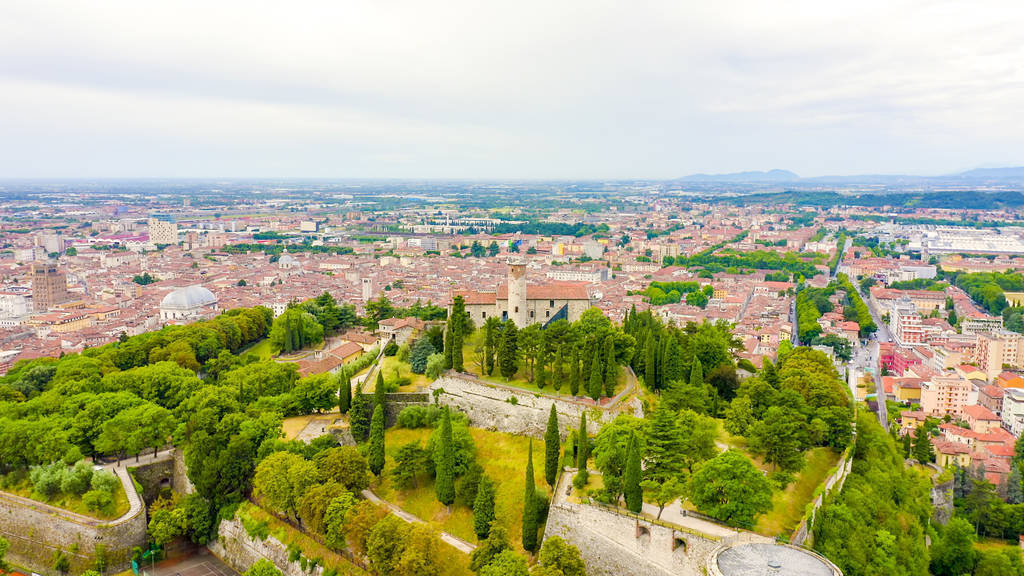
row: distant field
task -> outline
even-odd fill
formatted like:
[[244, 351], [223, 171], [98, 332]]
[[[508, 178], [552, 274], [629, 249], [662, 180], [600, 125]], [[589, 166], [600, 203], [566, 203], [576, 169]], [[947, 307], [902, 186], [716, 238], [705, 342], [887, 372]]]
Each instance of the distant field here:
[[261, 360], [269, 360], [271, 357], [271, 346], [268, 338], [266, 338], [253, 344], [239, 352], [239, 356], [249, 353], [257, 354]]

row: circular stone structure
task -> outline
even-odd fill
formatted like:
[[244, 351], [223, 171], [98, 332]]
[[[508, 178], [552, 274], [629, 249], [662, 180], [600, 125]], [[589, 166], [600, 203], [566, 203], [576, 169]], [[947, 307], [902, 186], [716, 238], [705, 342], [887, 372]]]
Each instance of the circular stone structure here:
[[709, 574], [716, 574], [722, 576], [842, 576], [842, 572], [833, 564], [823, 557], [808, 550], [788, 545], [768, 543], [746, 543], [720, 548], [713, 553], [709, 563]]

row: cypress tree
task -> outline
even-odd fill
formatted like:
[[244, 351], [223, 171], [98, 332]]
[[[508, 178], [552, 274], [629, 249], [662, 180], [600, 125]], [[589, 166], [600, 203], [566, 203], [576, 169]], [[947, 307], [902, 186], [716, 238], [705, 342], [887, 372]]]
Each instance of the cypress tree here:
[[608, 335], [605, 339], [605, 351], [604, 358], [605, 362], [604, 381], [604, 386], [605, 396], [610, 398], [614, 396], [614, 389], [617, 382], [618, 371], [618, 367], [615, 356], [614, 339], [612, 335]]
[[479, 541], [483, 541], [489, 536], [491, 528], [491, 524], [495, 518], [494, 513], [495, 489], [493, 482], [486, 475], [481, 478], [473, 505], [473, 520], [474, 530]]
[[384, 407], [386, 402], [386, 387], [381, 369], [378, 369], [374, 393], [374, 405]]
[[915, 459], [922, 464], [926, 464], [934, 458], [934, 450], [930, 440], [930, 435], [922, 425], [917, 427], [915, 433], [913, 449]]
[[635, 434], [631, 434], [627, 449], [627, 460], [623, 478], [623, 490], [625, 497], [627, 509], [635, 513], [639, 513], [642, 509], [642, 491], [640, 486], [641, 466], [641, 456], [637, 439]]
[[658, 343], [652, 332], [648, 335], [645, 347], [644, 374], [645, 383], [649, 389], [654, 390], [660, 389], [657, 374]]
[[545, 434], [545, 479], [549, 486], [554, 487], [557, 475], [558, 469], [560, 446], [560, 439], [558, 422], [556, 410], [554, 403], [553, 403], [550, 410], [549, 417]]
[[497, 321], [492, 317], [487, 320], [485, 324], [484, 355], [484, 370], [487, 375], [492, 375], [495, 364], [496, 342], [496, 333], [495, 335]]
[[556, 348], [556, 350], [552, 366], [551, 381], [553, 387], [555, 391], [560, 391], [563, 381], [565, 377], [564, 372], [563, 351], [561, 346]]
[[359, 384], [353, 397], [349, 412], [350, 430], [354, 440], [357, 442], [364, 442], [368, 437], [370, 425], [372, 402], [368, 396], [362, 393], [362, 385]]
[[463, 341], [463, 334], [460, 330], [454, 333], [452, 344], [452, 351], [451, 355], [452, 359], [452, 368], [457, 372], [464, 372]]
[[535, 495], [534, 472], [532, 460], [532, 437], [529, 443], [525, 482], [524, 506], [523, 510], [522, 531], [522, 544], [524, 549], [531, 552], [535, 551], [537, 546], [538, 519], [537, 514], [537, 506], [535, 500]]
[[343, 369], [339, 374], [338, 378], [339, 386], [339, 401], [338, 405], [340, 414], [346, 414], [350, 409], [352, 397], [351, 382], [350, 376], [347, 369]]
[[443, 411], [439, 446], [440, 456], [436, 472], [435, 492], [439, 501], [449, 507], [454, 501], [455, 497], [454, 474], [454, 454], [451, 419], [449, 410], [446, 406]]
[[588, 457], [587, 451], [588, 445], [586, 412], [584, 411], [581, 416], [577, 439], [576, 462], [578, 470], [585, 470]]
[[689, 377], [689, 383], [691, 388], [695, 390], [703, 388], [704, 382], [702, 364], [698, 358], [694, 358]]
[[501, 342], [498, 352], [498, 364], [501, 375], [507, 380], [511, 380], [515, 375], [518, 370], [518, 331], [514, 322], [510, 320], [505, 323], [502, 332]]
[[444, 348], [443, 352], [444, 360], [444, 366], [446, 370], [453, 368], [454, 363], [453, 356], [453, 350], [455, 349], [454, 338], [454, 333], [451, 326], [452, 322], [450, 318], [444, 334]]
[[385, 434], [384, 411], [383, 405], [378, 404], [374, 409], [370, 427], [370, 434], [367, 463], [372, 473], [379, 477], [384, 468], [385, 462]]
[[542, 348], [538, 356], [535, 369], [536, 375], [535, 383], [539, 389], [543, 389], [548, 384], [547, 363], [547, 352]]
[[569, 390], [572, 396], [578, 396], [580, 385], [580, 370], [578, 352], [574, 349], [570, 355], [569, 364], [570, 362]]
[[602, 365], [599, 353], [595, 349], [595, 353], [592, 358], [588, 391], [591, 398], [596, 401], [600, 398], [603, 384], [603, 374]]

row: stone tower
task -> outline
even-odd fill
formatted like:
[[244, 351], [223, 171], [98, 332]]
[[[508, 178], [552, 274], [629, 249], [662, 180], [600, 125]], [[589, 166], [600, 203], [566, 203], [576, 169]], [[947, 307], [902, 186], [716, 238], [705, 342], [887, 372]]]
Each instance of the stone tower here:
[[522, 328], [528, 324], [527, 303], [526, 268], [525, 262], [517, 259], [509, 259], [508, 287], [508, 318], [514, 321], [517, 327]]
[[368, 277], [363, 277], [361, 280], [361, 292], [362, 299], [364, 303], [369, 301], [372, 297], [373, 289], [372, 279]]

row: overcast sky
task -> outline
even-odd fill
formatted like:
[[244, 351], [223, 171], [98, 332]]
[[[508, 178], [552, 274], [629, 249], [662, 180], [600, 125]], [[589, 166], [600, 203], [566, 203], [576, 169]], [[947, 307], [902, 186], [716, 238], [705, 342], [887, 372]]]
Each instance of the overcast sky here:
[[873, 173], [942, 174], [981, 166], [1024, 165], [1024, 1], [810, 2], [699, 0], [604, 2], [599, 0], [431, 1], [98, 1], [13, 0], [0, 3], [0, 177], [200, 177], [669, 178], [693, 173], [785, 168], [806, 175]]

